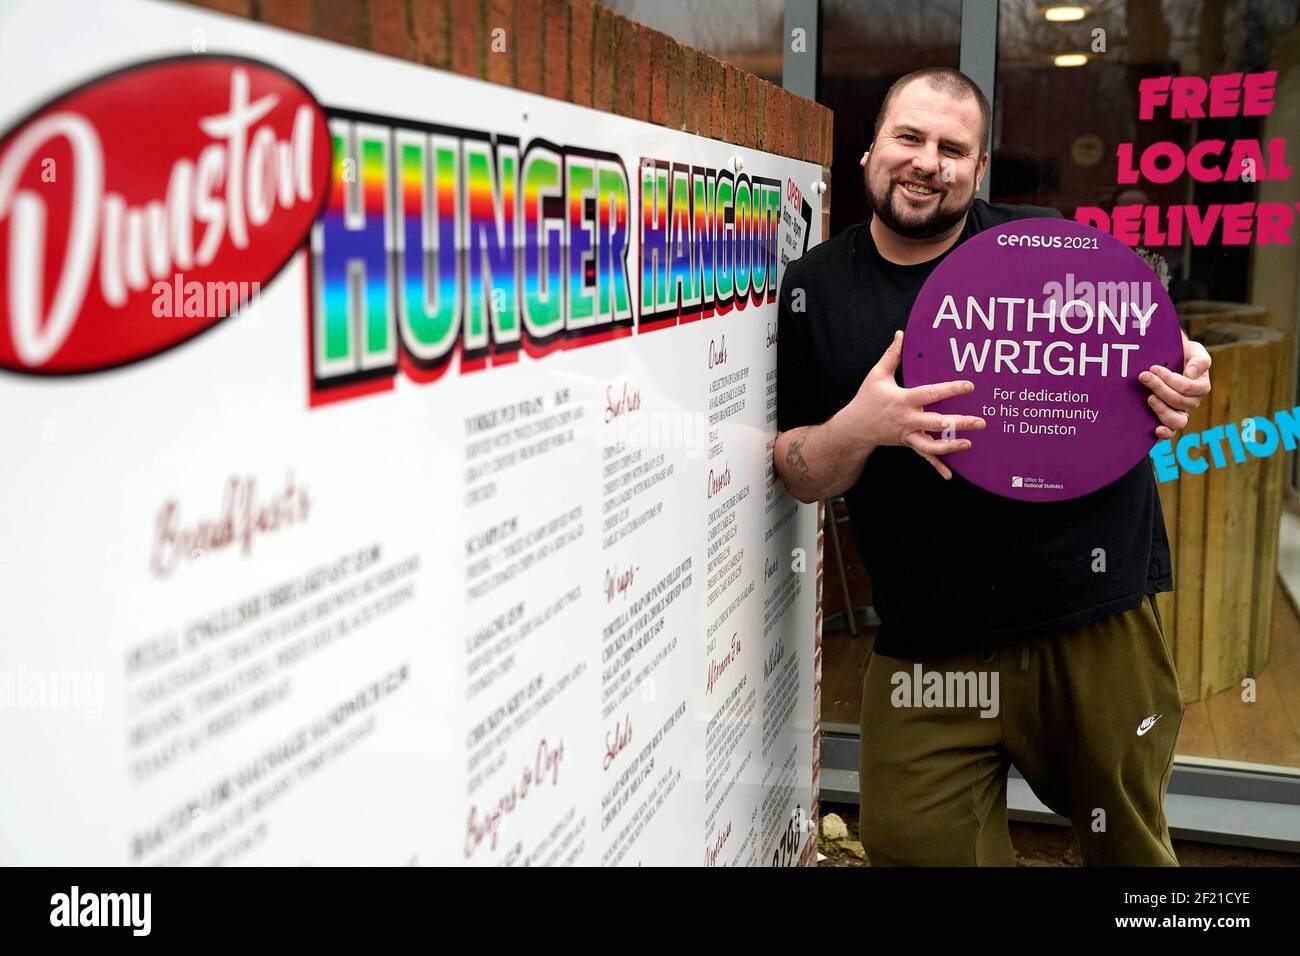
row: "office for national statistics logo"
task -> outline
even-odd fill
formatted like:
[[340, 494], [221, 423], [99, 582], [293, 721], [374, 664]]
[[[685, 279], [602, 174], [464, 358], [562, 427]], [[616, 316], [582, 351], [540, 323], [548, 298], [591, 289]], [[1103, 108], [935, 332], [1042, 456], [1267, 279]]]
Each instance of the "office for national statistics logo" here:
[[1035, 490], [1063, 490], [1064, 485], [1056, 482], [1050, 482], [1041, 477], [1023, 476], [1011, 476], [1011, 487]]

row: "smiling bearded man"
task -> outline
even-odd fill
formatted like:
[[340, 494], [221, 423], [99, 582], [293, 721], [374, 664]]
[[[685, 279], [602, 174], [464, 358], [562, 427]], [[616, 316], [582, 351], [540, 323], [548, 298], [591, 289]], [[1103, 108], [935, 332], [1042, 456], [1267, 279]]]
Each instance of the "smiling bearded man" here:
[[[974, 434], [986, 426], [980, 417], [931, 414], [924, 406], [974, 389], [968, 380], [904, 389], [896, 379], [903, 348], [902, 329], [925, 280], [953, 247], [982, 230], [1028, 216], [1061, 216], [1055, 209], [991, 204], [975, 197], [988, 163], [989, 103], [978, 87], [958, 70], [920, 70], [897, 81], [885, 97], [863, 165], [873, 216], [810, 250], [787, 268], [779, 295], [777, 435], [773, 465], [790, 494], [806, 503], [843, 494], [881, 623], [863, 676], [860, 775], [862, 841], [873, 865], [1015, 865], [1006, 818], [1007, 773], [1014, 762], [1040, 800], [1070, 821], [1087, 864], [1176, 865], [1163, 806], [1184, 705], [1153, 595], [1172, 588], [1169, 548], [1150, 461], [1146, 458], [1117, 481], [1091, 494], [1060, 502], [1036, 503], [995, 496], [952, 474], [941, 457], [967, 449], [979, 436], [940, 441], [927, 433]], [[1154, 367], [1138, 377], [1149, 388], [1154, 438], [1171, 439], [1209, 389], [1209, 354], [1184, 337], [1185, 376]], [[891, 700], [892, 677], [913, 669], [905, 662], [923, 661], [933, 673], [970, 675], [986, 672], [999, 700], [986, 706], [913, 706]], [[1093, 573], [1098, 548], [1109, 557], [1105, 573]]]
[[[871, 151], [864, 158], [864, 181], [875, 219], [897, 235], [917, 240], [927, 240], [951, 231], [963, 222], [974, 200], [978, 179], [982, 177], [987, 161], [986, 155], [972, 171], [970, 160], [979, 154], [978, 130], [963, 129], [961, 139], [940, 144], [939, 163], [935, 168], [912, 163], [909, 147], [919, 143], [920, 130], [902, 122], [892, 125], [882, 140], [879, 131], [898, 88], [896, 83], [878, 114], [875, 137], [883, 147], [874, 151], [875, 161], [871, 161]], [[975, 172], [974, 176], [962, 176], [958, 183], [958, 161], [965, 167], [961, 172]], [[962, 87], [949, 81], [947, 93], [959, 93]], [[925, 106], [920, 106], [918, 115], [905, 117], [909, 121], [925, 115]], [[942, 84], [934, 89], [942, 94], [943, 73], [932, 76]], [[892, 151], [887, 147], [906, 143], [905, 148]], [[1055, 211], [1043, 209], [1039, 214], [1050, 215]]]

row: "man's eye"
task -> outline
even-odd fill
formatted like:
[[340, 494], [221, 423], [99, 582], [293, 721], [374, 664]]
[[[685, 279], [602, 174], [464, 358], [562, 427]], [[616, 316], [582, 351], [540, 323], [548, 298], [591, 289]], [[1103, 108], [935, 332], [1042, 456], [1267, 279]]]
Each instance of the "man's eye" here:
[[960, 155], [960, 150], [953, 146], [943, 147], [945, 151], [952, 155]]
[[905, 140], [919, 142], [919, 138], [911, 134], [904, 134], [900, 137]]

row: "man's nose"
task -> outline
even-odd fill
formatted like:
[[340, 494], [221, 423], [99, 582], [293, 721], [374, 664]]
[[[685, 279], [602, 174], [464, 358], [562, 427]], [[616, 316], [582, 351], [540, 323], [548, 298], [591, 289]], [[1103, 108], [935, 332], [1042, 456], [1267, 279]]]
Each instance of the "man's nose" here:
[[937, 147], [933, 144], [926, 144], [923, 148], [913, 153], [912, 164], [916, 172], [920, 175], [932, 175], [937, 173], [939, 169], [939, 159]]

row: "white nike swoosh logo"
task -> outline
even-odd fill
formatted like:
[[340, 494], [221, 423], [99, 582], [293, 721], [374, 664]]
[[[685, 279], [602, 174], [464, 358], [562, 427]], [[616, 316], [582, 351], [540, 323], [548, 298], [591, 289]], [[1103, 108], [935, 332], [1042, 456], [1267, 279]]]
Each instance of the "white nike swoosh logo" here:
[[1136, 732], [1139, 737], [1148, 732], [1163, 715], [1157, 714], [1144, 719], [1138, 727]]

